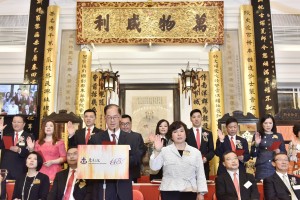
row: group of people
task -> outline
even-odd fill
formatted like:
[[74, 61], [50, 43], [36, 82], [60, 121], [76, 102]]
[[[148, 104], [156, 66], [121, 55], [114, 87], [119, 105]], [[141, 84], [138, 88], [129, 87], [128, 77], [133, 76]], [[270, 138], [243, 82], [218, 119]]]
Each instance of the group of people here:
[[[190, 117], [193, 127], [189, 129], [182, 121], [175, 121], [171, 124], [165, 119], [160, 120], [157, 124], [155, 137], [153, 143], [153, 151], [150, 157], [151, 179], [161, 179], [160, 191], [162, 200], [185, 200], [189, 199], [202, 200], [208, 191], [206, 182], [209, 178], [209, 162], [216, 154], [220, 159], [216, 181], [216, 197], [221, 200], [238, 199], [259, 199], [259, 195], [256, 182], [263, 179], [265, 200], [282, 199], [300, 199], [300, 192], [296, 191], [300, 179], [287, 173], [290, 166], [289, 158], [294, 159], [294, 169], [298, 161], [298, 150], [300, 150], [300, 142], [299, 137], [300, 127], [294, 127], [294, 132], [298, 139], [291, 142], [287, 156], [282, 135], [276, 131], [276, 125], [274, 119], [270, 114], [261, 118], [259, 123], [260, 129], [253, 137], [250, 153], [247, 140], [238, 135], [238, 121], [232, 117], [228, 118], [226, 122], [227, 135], [218, 129], [218, 137], [215, 149], [212, 133], [201, 126], [202, 114], [200, 110], [195, 109], [190, 112]], [[8, 170], [7, 178], [16, 180], [13, 196], [13, 199], [47, 199], [51, 200], [62, 199], [103, 199], [103, 180], [89, 180], [77, 179], [77, 164], [78, 154], [77, 145], [95, 145], [113, 142], [117, 145], [130, 145], [129, 158], [129, 180], [107, 180], [105, 194], [107, 200], [132, 200], [132, 181], [136, 182], [140, 176], [141, 160], [146, 151], [142, 135], [131, 130], [132, 120], [129, 115], [121, 115], [121, 109], [116, 104], [110, 104], [105, 107], [104, 111], [107, 130], [103, 131], [95, 126], [96, 114], [95, 110], [89, 109], [84, 112], [84, 120], [86, 127], [82, 129], [76, 130], [72, 122], [68, 122], [67, 128], [68, 132], [68, 146], [67, 150], [56, 130], [54, 121], [48, 120], [43, 122], [40, 134], [37, 140], [30, 134], [24, 131], [25, 121], [22, 115], [14, 115], [12, 122], [14, 133], [4, 134], [0, 143], [0, 148], [2, 149], [1, 168]], [[245, 164], [251, 157], [256, 157], [256, 167], [255, 176], [246, 173]], [[1, 199], [5, 199], [5, 184], [1, 183]], [[0, 122], [0, 132], [2, 133], [6, 126], [1, 117]], [[61, 165], [67, 161], [69, 167], [62, 171]], [[54, 181], [52, 188], [49, 192], [50, 181]], [[11, 146], [7, 146], [10, 139]]]
[[24, 115], [32, 115], [36, 113], [36, 109], [35, 105], [36, 97], [35, 99], [34, 94], [31, 90], [28, 95], [28, 91], [23, 92], [21, 88], [18, 88], [18, 89], [15, 95], [11, 95], [11, 92], [6, 92], [3, 97], [2, 102], [2, 107], [1, 112], [5, 113], [9, 115], [23, 114]]

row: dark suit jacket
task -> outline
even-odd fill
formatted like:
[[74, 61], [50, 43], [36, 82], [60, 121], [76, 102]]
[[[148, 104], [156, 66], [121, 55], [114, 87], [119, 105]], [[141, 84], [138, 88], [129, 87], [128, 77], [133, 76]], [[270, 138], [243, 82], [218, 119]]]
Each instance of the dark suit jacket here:
[[[86, 128], [82, 128], [84, 129], [76, 130], [76, 131], [74, 135], [70, 138], [68, 138], [68, 144], [69, 148], [72, 147], [79, 145], [83, 145], [86, 144], [85, 141], [85, 136]], [[95, 127], [94, 128], [91, 134], [91, 135], [94, 134], [99, 134], [103, 131], [102, 130]]]
[[[223, 154], [227, 151], [232, 151], [229, 135], [226, 135], [222, 144], [219, 139], [217, 140], [216, 145], [215, 153], [219, 158], [219, 165], [217, 173], [219, 175], [226, 171], [226, 169], [223, 164], [222, 162], [222, 158]], [[243, 162], [239, 161], [239, 171], [246, 172], [246, 170], [244, 164], [246, 162], [250, 159], [250, 155], [248, 147], [248, 143], [247, 140], [239, 136], [236, 136], [236, 140], [238, 140], [240, 141], [240, 145], [236, 145], [236, 149], [243, 149], [244, 151], [244, 158]]]
[[128, 133], [130, 137], [132, 137], [133, 142], [134, 146], [133, 148], [138, 151], [139, 156], [140, 160], [139, 158], [137, 165], [130, 168], [130, 174], [132, 179], [135, 179], [140, 177], [141, 176], [140, 174], [142, 161], [142, 157], [145, 155], [147, 148], [144, 144], [144, 141], [141, 134], [139, 133], [133, 132], [129, 132], [131, 133]]
[[[132, 181], [129, 179], [125, 180], [107, 180], [106, 183], [106, 200], [129, 200], [133, 199], [132, 192]], [[140, 158], [140, 154], [139, 152], [135, 147], [136, 145], [133, 136], [128, 133], [121, 131], [118, 140], [118, 144], [125, 144], [130, 145], [131, 150], [129, 152], [129, 171], [130, 177], [132, 177], [131, 172], [131, 168], [132, 168], [136, 167], [139, 162]], [[110, 141], [110, 139], [108, 131], [107, 130], [100, 134], [94, 134], [89, 141], [89, 144], [92, 144], [97, 145], [102, 144], [103, 141]], [[94, 185], [93, 194], [93, 199], [102, 199], [103, 195], [103, 182], [104, 181], [100, 180]]]
[[[57, 173], [54, 180], [53, 185], [50, 192], [49, 192], [47, 200], [55, 200], [62, 199], [64, 194], [65, 188], [67, 184], [67, 180], [69, 171], [69, 169], [67, 169]], [[74, 186], [73, 195], [76, 200], [90, 200], [91, 198], [92, 186], [91, 188], [90, 182], [86, 180], [78, 179], [75, 184]], [[79, 187], [80, 184], [83, 183], [84, 181], [86, 185]]]
[[[228, 172], [226, 171], [221, 175], [217, 177], [216, 178], [215, 182], [216, 192], [217, 199], [224, 200], [238, 200], [238, 196], [233, 182]], [[251, 174], [246, 173], [242, 172], [239, 172], [239, 180], [240, 190], [241, 200], [259, 200], [259, 194], [256, 182], [254, 176]], [[249, 182], [253, 183], [252, 184], [248, 189], [243, 185], [249, 181]]]
[[[21, 134], [20, 139], [23, 135], [24, 139], [24, 143], [25, 145], [18, 143], [17, 146], [21, 148], [21, 152], [20, 154], [12, 151], [8, 149], [4, 149], [4, 151], [1, 164], [1, 168], [3, 169], [7, 169], [8, 171], [7, 179], [12, 179], [14, 180], [26, 173], [25, 160], [29, 152], [28, 153], [27, 147], [27, 143], [26, 141], [27, 137], [32, 137], [30, 138], [35, 139], [30, 134], [24, 131], [23, 130], [22, 136]], [[14, 143], [14, 133], [11, 133], [6, 135], [11, 137], [12, 143]]]
[[[265, 200], [291, 200], [291, 195], [288, 189], [282, 180], [278, 175], [276, 172], [274, 174], [264, 179], [263, 184], [264, 192], [264, 196]], [[288, 175], [289, 179], [289, 181], [294, 177], [296, 181], [296, 185], [299, 185], [300, 183], [300, 178], [296, 177], [292, 175]], [[299, 200], [300, 198], [300, 190], [294, 190], [294, 192], [296, 195]]]
[[[202, 132], [201, 141], [200, 151], [202, 155], [203, 158], [204, 156], [207, 160], [208, 161], [204, 164], [204, 168], [207, 181], [209, 178], [209, 162], [214, 156], [214, 148], [213, 137], [211, 132], [207, 130], [202, 128]], [[186, 141], [188, 144], [189, 145], [194, 147], [198, 149], [196, 139], [193, 130], [193, 128], [189, 129]], [[208, 133], [207, 139], [209, 140], [207, 141], [205, 141], [204, 137], [203, 139], [203, 134], [204, 132]]]

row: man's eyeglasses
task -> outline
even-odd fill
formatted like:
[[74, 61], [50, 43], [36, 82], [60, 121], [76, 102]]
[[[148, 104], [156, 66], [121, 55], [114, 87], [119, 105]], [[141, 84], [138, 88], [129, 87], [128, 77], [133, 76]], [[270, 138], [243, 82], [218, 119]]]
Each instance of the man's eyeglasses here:
[[121, 117], [117, 116], [106, 116], [106, 118], [105, 116], [106, 120], [110, 121], [119, 119]]
[[125, 122], [127, 123], [121, 123], [121, 127], [122, 126], [126, 127], [130, 125], [130, 122]]
[[285, 162], [289, 162], [289, 160], [287, 159], [275, 159], [275, 163], [276, 161]]
[[238, 157], [233, 157], [235, 158], [227, 158], [224, 160], [229, 161], [238, 160]]

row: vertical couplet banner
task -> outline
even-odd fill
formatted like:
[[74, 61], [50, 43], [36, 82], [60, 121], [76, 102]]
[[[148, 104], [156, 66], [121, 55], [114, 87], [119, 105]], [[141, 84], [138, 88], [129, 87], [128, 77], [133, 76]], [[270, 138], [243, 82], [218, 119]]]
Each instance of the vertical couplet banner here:
[[59, 11], [60, 11], [58, 6], [49, 6], [47, 10], [46, 36], [44, 54], [44, 62], [42, 87], [41, 110], [40, 118], [47, 116], [53, 112], [54, 112], [55, 91], [56, 77], [56, 70], [57, 48], [58, 33], [59, 19]]
[[106, 106], [107, 100], [107, 94], [105, 90], [104, 89], [104, 84], [103, 73], [101, 72], [92, 72], [91, 75], [91, 91], [90, 108], [95, 110], [97, 114], [96, 127], [98, 127], [105, 131], [106, 127], [104, 112], [104, 107]]
[[274, 114], [278, 113], [278, 107], [277, 84], [276, 78], [275, 59], [273, 42], [272, 25], [271, 19], [270, 0], [250, 0], [253, 7], [254, 23], [255, 37], [256, 59], [258, 88], [259, 108], [259, 115], [262, 116], [266, 114]]
[[77, 83], [76, 102], [76, 109], [75, 114], [79, 115], [83, 118], [83, 114], [86, 109], [89, 109], [90, 103], [90, 95], [91, 74], [91, 70], [92, 52], [86, 49], [84, 49], [79, 52], [78, 65], [78, 79]]
[[243, 109], [245, 116], [248, 112], [253, 114], [254, 116], [259, 117], [258, 98], [258, 92], [256, 63], [255, 44], [254, 30], [253, 21], [253, 9], [251, 5], [243, 5], [240, 7], [241, 17], [241, 27], [242, 49], [242, 66], [243, 86], [244, 90], [243, 101]]
[[197, 88], [192, 92], [192, 109], [197, 109], [201, 110], [202, 114], [202, 126], [208, 129], [211, 129], [211, 102], [210, 98], [211, 98], [209, 83], [209, 72], [207, 71], [196, 71], [198, 80]]
[[[209, 74], [210, 78], [211, 98], [211, 102], [213, 102], [211, 105], [211, 124], [214, 142], [215, 145], [218, 136], [217, 134], [218, 120], [223, 117], [224, 113], [224, 97], [222, 73], [222, 54], [220, 50], [211, 50], [209, 53]], [[214, 173], [215, 175], [218, 167], [218, 161], [216, 157], [215, 156], [213, 160], [214, 166]]]

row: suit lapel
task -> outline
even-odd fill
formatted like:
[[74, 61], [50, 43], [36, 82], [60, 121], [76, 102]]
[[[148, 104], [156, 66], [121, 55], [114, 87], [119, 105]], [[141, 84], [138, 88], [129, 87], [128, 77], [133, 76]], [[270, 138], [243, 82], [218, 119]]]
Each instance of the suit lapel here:
[[192, 127], [189, 131], [189, 136], [188, 134], [189, 140], [190, 145], [196, 148], [197, 148], [197, 144], [194, 132], [193, 133], [193, 129]]
[[233, 191], [235, 192], [233, 193], [237, 196], [235, 197], [238, 197], [238, 194], [237, 193], [232, 179], [228, 172], [227, 171], [223, 174], [227, 177], [224, 179], [228, 181], [226, 181], [227, 183], [229, 188]]
[[126, 133], [122, 131], [120, 131], [119, 140], [118, 139], [118, 144], [125, 144], [126, 142]]
[[85, 145], [85, 136], [86, 128], [85, 128], [81, 130], [81, 134], [79, 134], [80, 140], [80, 141], [84, 142]]
[[285, 190], [289, 193], [291, 192], [289, 190], [283, 181], [276, 172], [275, 172], [273, 176], [274, 180], [274, 182], [275, 182], [280, 185], [284, 188], [285, 188]]

